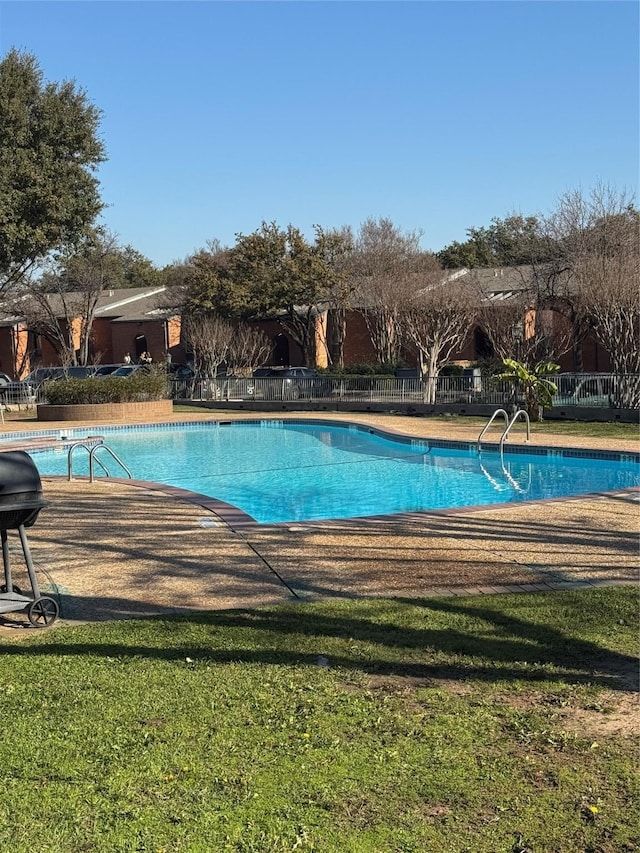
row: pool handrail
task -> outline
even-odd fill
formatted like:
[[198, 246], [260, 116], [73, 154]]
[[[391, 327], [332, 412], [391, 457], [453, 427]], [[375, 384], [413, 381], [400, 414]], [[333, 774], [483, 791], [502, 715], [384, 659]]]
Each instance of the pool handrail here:
[[480, 451], [482, 439], [495, 419], [500, 415], [504, 416], [505, 422], [505, 429], [503, 433], [507, 431], [509, 424], [509, 415], [505, 409], [499, 408], [494, 411], [485, 425], [480, 434], [477, 441], [477, 449]]
[[104, 464], [96, 455], [97, 450], [101, 448], [108, 452], [111, 456], [122, 468], [126, 472], [128, 479], [133, 479], [133, 475], [126, 465], [109, 446], [103, 443], [97, 444], [90, 447], [83, 441], [73, 442], [69, 449], [67, 461], [67, 478], [70, 482], [73, 479], [72, 460], [74, 450], [79, 447], [85, 448], [89, 455], [89, 480], [92, 484], [95, 480], [94, 473], [94, 462], [97, 462], [108, 478], [112, 475]]
[[482, 439], [485, 434], [495, 419], [500, 415], [504, 416], [505, 422], [505, 426], [499, 442], [499, 449], [502, 451], [504, 443], [507, 439], [510, 431], [513, 426], [520, 417], [523, 417], [526, 423], [527, 433], [525, 443], [530, 443], [530, 420], [527, 412], [521, 409], [517, 410], [510, 420], [506, 409], [497, 409], [491, 416], [481, 432], [477, 441], [477, 449], [480, 453]]
[[502, 450], [504, 442], [505, 442], [512, 427], [518, 419], [522, 416], [525, 420], [527, 432], [526, 435], [525, 443], [530, 443], [530, 419], [528, 413], [522, 409], [518, 409], [515, 413], [508, 424], [500, 440], [500, 446]]

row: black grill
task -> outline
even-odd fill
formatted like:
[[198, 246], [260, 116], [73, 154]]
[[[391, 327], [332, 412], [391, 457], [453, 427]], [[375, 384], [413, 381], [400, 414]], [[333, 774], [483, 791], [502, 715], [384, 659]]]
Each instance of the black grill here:
[[[0, 537], [5, 581], [0, 591], [0, 614], [19, 611], [26, 612], [32, 625], [43, 626], [52, 624], [59, 616], [59, 604], [53, 597], [41, 596], [31, 556], [25, 528], [33, 525], [46, 502], [43, 498], [40, 475], [31, 457], [24, 451], [0, 452]], [[32, 592], [28, 595], [13, 583], [7, 530], [18, 530]]]
[[38, 469], [29, 455], [23, 451], [9, 451], [0, 453], [0, 530], [18, 529], [21, 525], [28, 527], [34, 524], [40, 511], [46, 504], [43, 498], [41, 481]]

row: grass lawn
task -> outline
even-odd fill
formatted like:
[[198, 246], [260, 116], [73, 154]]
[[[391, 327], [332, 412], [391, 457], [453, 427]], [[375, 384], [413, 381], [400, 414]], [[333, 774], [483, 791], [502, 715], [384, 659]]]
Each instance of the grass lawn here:
[[307, 851], [322, 853], [618, 853], [638, 850], [638, 741], [631, 725], [638, 650], [638, 593], [634, 588], [606, 588], [569, 592], [413, 600], [334, 601], [312, 604], [52, 629], [0, 640], [0, 850], [62, 853], [136, 851], [189, 853]]

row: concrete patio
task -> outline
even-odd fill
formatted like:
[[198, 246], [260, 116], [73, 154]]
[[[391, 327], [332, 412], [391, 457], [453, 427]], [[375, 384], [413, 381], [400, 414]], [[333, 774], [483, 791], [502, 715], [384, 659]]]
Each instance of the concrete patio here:
[[[56, 478], [43, 478], [44, 496], [50, 503], [27, 533], [42, 589], [58, 593], [62, 608], [60, 624], [171, 613], [201, 609], [242, 608], [335, 596], [387, 596], [416, 597], [569, 588], [607, 584], [633, 584], [638, 582], [639, 489], [599, 496], [431, 514], [416, 514], [395, 518], [233, 528], [211, 510], [142, 485], [102, 479], [94, 483]], [[385, 415], [349, 417], [328, 413], [313, 419], [352, 420], [421, 437], [476, 440], [478, 425]], [[532, 444], [638, 451], [638, 441], [536, 435], [534, 425]], [[25, 616], [10, 614], [0, 623], [3, 636], [24, 636]], [[17, 537], [10, 534], [17, 583], [21, 583]], [[38, 428], [17, 422], [7, 422], [6, 431]], [[174, 420], [203, 420], [204, 414], [174, 416]], [[247, 418], [242, 413], [217, 415], [210, 419]]]

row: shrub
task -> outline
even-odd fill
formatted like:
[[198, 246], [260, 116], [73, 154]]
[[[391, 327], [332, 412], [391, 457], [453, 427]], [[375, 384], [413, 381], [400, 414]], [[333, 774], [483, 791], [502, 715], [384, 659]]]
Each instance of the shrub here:
[[332, 368], [328, 368], [323, 371], [330, 375], [343, 376], [356, 376], [363, 377], [370, 376], [393, 377], [397, 367], [403, 367], [405, 363], [392, 364], [394, 363], [359, 363], [348, 366], [341, 370]]
[[440, 374], [442, 376], [462, 376], [464, 368], [458, 364], [447, 364], [441, 369]]
[[107, 376], [102, 378], [92, 377], [81, 379], [69, 379], [46, 383], [44, 389], [44, 396], [49, 404], [56, 405], [91, 404], [154, 401], [169, 398], [169, 388], [166, 374], [163, 370], [162, 371], [138, 372], [126, 377], [117, 377]]

